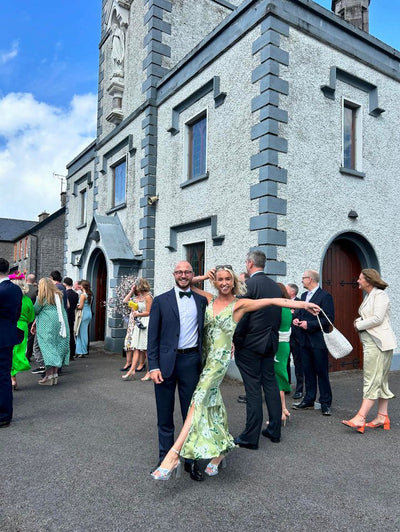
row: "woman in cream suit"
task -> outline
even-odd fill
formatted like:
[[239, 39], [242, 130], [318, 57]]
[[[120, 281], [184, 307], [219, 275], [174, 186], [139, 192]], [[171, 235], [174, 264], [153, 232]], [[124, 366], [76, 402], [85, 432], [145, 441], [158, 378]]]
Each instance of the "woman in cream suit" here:
[[[396, 346], [396, 340], [390, 324], [390, 301], [384, 289], [389, 285], [383, 281], [377, 271], [373, 269], [363, 269], [357, 281], [360, 289], [364, 290], [367, 294], [359, 309], [360, 317], [356, 319], [354, 323], [355, 329], [359, 332], [361, 341], [363, 345], [364, 367], [363, 402], [358, 412], [351, 420], [345, 420], [341, 422], [363, 434], [365, 427], [372, 428], [382, 427], [386, 430], [390, 430], [390, 421], [388, 415], [388, 400], [394, 397], [388, 386], [388, 377], [393, 355], [393, 350]], [[378, 413], [373, 421], [366, 423], [366, 417], [377, 399], [378, 401]]]

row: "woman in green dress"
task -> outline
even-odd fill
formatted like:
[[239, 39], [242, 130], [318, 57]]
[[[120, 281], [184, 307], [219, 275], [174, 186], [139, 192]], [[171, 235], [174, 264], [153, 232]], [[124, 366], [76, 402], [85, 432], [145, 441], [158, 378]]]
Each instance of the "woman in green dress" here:
[[[290, 354], [290, 335], [292, 319], [292, 313], [290, 308], [282, 308], [281, 315], [281, 322], [279, 330], [279, 346], [274, 358], [274, 367], [276, 379], [279, 387], [282, 406], [282, 422], [284, 426], [289, 419], [290, 414], [286, 407], [285, 392], [290, 392], [291, 388], [289, 382], [287, 367]], [[282, 297], [285, 298], [290, 299], [285, 287], [282, 283], [278, 283], [282, 293]]]
[[23, 294], [20, 318], [18, 319], [17, 327], [24, 332], [24, 338], [21, 343], [14, 346], [13, 350], [11, 372], [11, 377], [13, 389], [17, 391], [17, 383], [16, 374], [20, 372], [30, 370], [30, 364], [26, 356], [26, 352], [28, 336], [28, 325], [34, 321], [35, 315], [32, 300], [26, 295], [29, 291], [29, 288], [25, 281], [25, 276], [22, 274], [13, 274], [9, 276], [12, 282], [20, 287]]
[[314, 304], [277, 298], [252, 300], [244, 298], [236, 299], [236, 296], [245, 290], [229, 265], [216, 267], [204, 276], [195, 277], [193, 283], [208, 279], [212, 281], [218, 293], [216, 298], [213, 294], [191, 287], [197, 292], [206, 297], [209, 303], [205, 314], [203, 356], [205, 364], [191, 402], [187, 417], [178, 438], [160, 465], [151, 475], [156, 480], [168, 480], [175, 470], [178, 474], [180, 470], [179, 456], [190, 459], [205, 459], [212, 458], [205, 471], [210, 477], [218, 474], [218, 468], [225, 455], [235, 446], [233, 437], [229, 434], [226, 411], [220, 392], [220, 386], [229, 364], [232, 350], [232, 337], [238, 322], [246, 312], [251, 312], [270, 305], [294, 308], [305, 308], [316, 315], [320, 308]]

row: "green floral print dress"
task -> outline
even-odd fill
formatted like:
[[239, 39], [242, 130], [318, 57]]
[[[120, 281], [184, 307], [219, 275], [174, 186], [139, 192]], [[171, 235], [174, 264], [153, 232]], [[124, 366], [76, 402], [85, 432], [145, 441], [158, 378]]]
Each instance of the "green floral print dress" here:
[[181, 456], [191, 459], [206, 459], [226, 454], [235, 446], [233, 439], [228, 430], [227, 415], [220, 391], [220, 385], [226, 373], [231, 356], [232, 340], [236, 325], [233, 319], [233, 310], [236, 299], [214, 317], [213, 312], [213, 305], [215, 298], [213, 298], [206, 310], [205, 317], [203, 347], [203, 356], [205, 364], [191, 401], [191, 406], [194, 405], [194, 411], [190, 430], [181, 450]]

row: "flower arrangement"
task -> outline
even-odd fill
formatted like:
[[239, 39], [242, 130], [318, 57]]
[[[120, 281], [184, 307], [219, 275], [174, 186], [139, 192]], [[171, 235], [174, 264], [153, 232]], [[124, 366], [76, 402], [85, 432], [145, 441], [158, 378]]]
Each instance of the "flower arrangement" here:
[[122, 302], [131, 289], [137, 278], [137, 276], [133, 275], [124, 275], [119, 278], [117, 287], [115, 287], [114, 292], [114, 296], [108, 300], [108, 306], [113, 309], [114, 317], [121, 317], [125, 320], [128, 319], [132, 307], [130, 303], [135, 304], [134, 302], [124, 303]]

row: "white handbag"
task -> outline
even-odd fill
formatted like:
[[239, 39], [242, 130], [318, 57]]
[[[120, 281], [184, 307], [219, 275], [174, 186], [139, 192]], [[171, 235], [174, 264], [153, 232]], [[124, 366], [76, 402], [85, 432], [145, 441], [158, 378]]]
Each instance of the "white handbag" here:
[[335, 359], [339, 359], [346, 356], [353, 350], [353, 346], [351, 344], [343, 334], [337, 329], [336, 329], [323, 310], [321, 310], [325, 317], [332, 327], [332, 331], [327, 333], [323, 329], [318, 314], [317, 317], [323, 336], [326, 346], [329, 352]]

